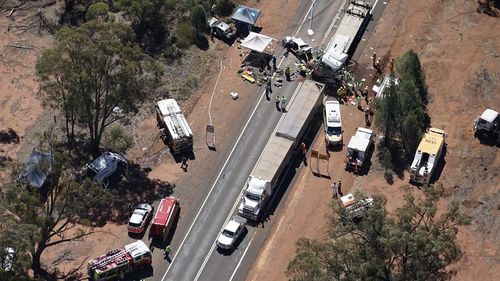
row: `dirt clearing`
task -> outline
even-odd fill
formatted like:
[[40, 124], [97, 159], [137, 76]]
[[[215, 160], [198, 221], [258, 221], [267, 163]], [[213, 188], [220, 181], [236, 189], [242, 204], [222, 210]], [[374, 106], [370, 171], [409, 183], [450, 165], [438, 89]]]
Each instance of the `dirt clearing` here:
[[[360, 73], [371, 73], [371, 48], [385, 58], [396, 57], [413, 48], [418, 54], [426, 75], [430, 99], [428, 108], [432, 126], [444, 129], [448, 134], [444, 168], [439, 178], [449, 195], [445, 200], [456, 200], [461, 203], [462, 209], [471, 219], [471, 225], [459, 228], [458, 240], [464, 253], [460, 262], [455, 266], [459, 273], [452, 280], [495, 280], [500, 271], [500, 247], [500, 212], [497, 205], [500, 200], [500, 159], [497, 147], [481, 145], [473, 136], [473, 120], [488, 107], [500, 109], [500, 68], [500, 24], [499, 19], [475, 12], [478, 4], [474, 1], [457, 0], [449, 1], [390, 1], [359, 60]], [[325, 216], [331, 199], [328, 180], [317, 178], [306, 168], [302, 170], [292, 191], [278, 217], [271, 236], [266, 243], [246, 280], [269, 280], [286, 280], [285, 270], [295, 251], [295, 243], [299, 237], [322, 239], [327, 226]], [[330, 164], [333, 180], [338, 180], [337, 175], [343, 178], [345, 193], [358, 188], [369, 194], [380, 193], [388, 197], [388, 210], [393, 210], [402, 203], [402, 193], [399, 187], [408, 183], [408, 175], [401, 179], [396, 179], [393, 185], [388, 185], [383, 178], [383, 172], [376, 157], [372, 157], [373, 166], [367, 176], [357, 177], [345, 174], [341, 161], [346, 151], [333, 152]], [[346, 132], [354, 131], [355, 127], [364, 125], [361, 113], [353, 112], [357, 117], [345, 116], [349, 109], [344, 107], [343, 112]], [[316, 146], [322, 147], [324, 141], [319, 135]]]

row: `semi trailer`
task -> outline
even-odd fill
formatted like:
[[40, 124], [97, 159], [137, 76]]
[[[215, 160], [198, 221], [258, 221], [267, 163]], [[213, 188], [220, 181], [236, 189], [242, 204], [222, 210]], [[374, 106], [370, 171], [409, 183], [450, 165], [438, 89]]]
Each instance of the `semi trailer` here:
[[257, 221], [261, 219], [271, 199], [276, 192], [279, 186], [279, 180], [283, 172], [290, 162], [299, 146], [301, 142], [307, 127], [310, 123], [317, 109], [321, 106], [323, 85], [307, 80], [298, 85], [292, 97], [287, 112], [282, 118], [276, 127], [262, 152], [245, 185], [243, 198], [238, 208], [239, 215], [251, 221]]

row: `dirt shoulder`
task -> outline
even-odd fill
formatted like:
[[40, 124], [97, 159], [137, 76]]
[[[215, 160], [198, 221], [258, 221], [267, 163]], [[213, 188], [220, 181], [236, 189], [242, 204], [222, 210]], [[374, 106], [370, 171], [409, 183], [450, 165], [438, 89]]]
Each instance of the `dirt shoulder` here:
[[[396, 57], [413, 48], [419, 55], [426, 76], [431, 98], [428, 107], [433, 126], [444, 129], [448, 134], [445, 164], [439, 178], [450, 196], [445, 199], [459, 201], [464, 212], [470, 216], [473, 224], [459, 228], [458, 239], [464, 253], [460, 262], [454, 266], [459, 271], [453, 280], [496, 280], [495, 276], [500, 273], [499, 248], [499, 211], [497, 207], [500, 197], [499, 187], [500, 159], [497, 155], [498, 148], [482, 145], [473, 137], [472, 122], [487, 107], [500, 108], [499, 62], [500, 38], [496, 35], [500, 30], [497, 19], [476, 12], [477, 4], [473, 1], [390, 1], [359, 60], [359, 73], [365, 74], [368, 81], [371, 72], [370, 59], [372, 49], [385, 58]], [[301, 237], [323, 239], [327, 228], [325, 216], [329, 211], [328, 205], [331, 201], [330, 180], [315, 177], [307, 168], [303, 168], [285, 203], [273, 227], [272, 234], [261, 251], [246, 280], [286, 280], [285, 272], [289, 261], [294, 258], [296, 241]], [[345, 174], [341, 160], [345, 154], [345, 150], [332, 153], [330, 164], [332, 179], [342, 178], [344, 193], [358, 188], [369, 194], [380, 193], [388, 197], [388, 210], [393, 210], [403, 202], [400, 187], [408, 182], [407, 174], [403, 179], [396, 179], [393, 185], [388, 185], [383, 178], [383, 172], [376, 157], [372, 157], [373, 165], [368, 175], [361, 177]], [[356, 126], [364, 126], [361, 114], [347, 106], [342, 108], [345, 130], [352, 133]], [[314, 147], [320, 148], [324, 146], [320, 132]], [[347, 133], [345, 139], [351, 138]]]

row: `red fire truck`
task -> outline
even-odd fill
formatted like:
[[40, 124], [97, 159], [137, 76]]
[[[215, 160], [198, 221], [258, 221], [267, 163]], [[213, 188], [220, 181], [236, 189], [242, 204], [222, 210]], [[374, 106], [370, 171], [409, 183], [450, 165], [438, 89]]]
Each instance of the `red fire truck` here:
[[123, 279], [126, 274], [151, 265], [152, 256], [149, 248], [143, 241], [139, 240], [135, 242], [127, 245], [122, 248], [120, 248], [110, 251], [104, 255], [91, 260], [88, 263], [88, 274], [90, 279], [96, 281], [116, 279], [117, 278]]
[[155, 240], [164, 241], [168, 235], [173, 222], [177, 216], [179, 212], [180, 208], [179, 200], [175, 197], [167, 197], [161, 200], [155, 215], [153, 219], [152, 224], [150, 228], [149, 236]]

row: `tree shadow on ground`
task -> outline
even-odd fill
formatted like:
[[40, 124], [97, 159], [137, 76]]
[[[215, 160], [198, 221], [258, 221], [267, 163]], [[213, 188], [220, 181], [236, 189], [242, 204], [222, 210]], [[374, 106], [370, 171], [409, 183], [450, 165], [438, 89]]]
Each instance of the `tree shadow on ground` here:
[[10, 129], [0, 131], [0, 143], [7, 144], [13, 143], [18, 144], [20, 141], [20, 136], [18, 135], [16, 131], [11, 128], [8, 128]]
[[200, 49], [204, 51], [208, 50], [209, 48], [209, 43], [206, 37], [204, 36], [200, 36], [194, 40], [194, 44]]
[[164, 197], [171, 195], [174, 191], [175, 185], [161, 180], [156, 179], [152, 180], [147, 177], [151, 169], [149, 168], [141, 168], [137, 163], [130, 163], [127, 172], [121, 180], [116, 186], [113, 185], [106, 191], [110, 201], [87, 215], [89, 216], [83, 218], [90, 220], [94, 226], [102, 226], [109, 222], [120, 224], [126, 223], [131, 215], [129, 205], [134, 206], [141, 203], [152, 203]]

